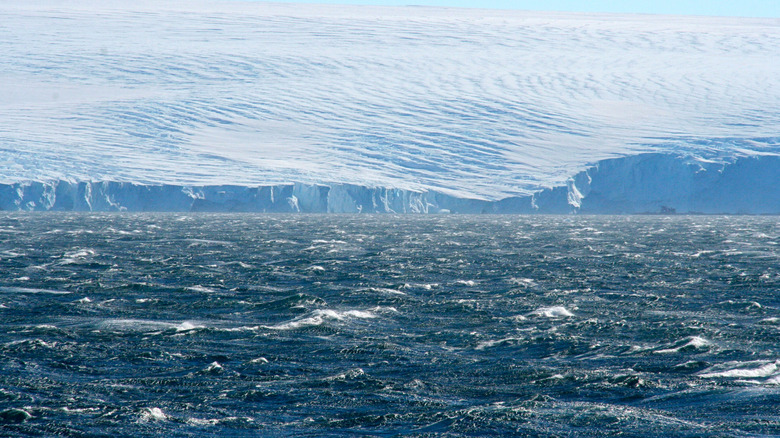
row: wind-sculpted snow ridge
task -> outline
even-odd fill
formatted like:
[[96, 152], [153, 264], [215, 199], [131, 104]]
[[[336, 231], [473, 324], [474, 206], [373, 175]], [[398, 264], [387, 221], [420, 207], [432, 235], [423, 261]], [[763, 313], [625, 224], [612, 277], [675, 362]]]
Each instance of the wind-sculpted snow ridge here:
[[[388, 211], [421, 211], [445, 198], [462, 200], [476, 211], [514, 199], [522, 203], [545, 188], [565, 186], [568, 180], [598, 161], [647, 153], [678, 154], [729, 163], [739, 157], [780, 153], [780, 21], [759, 19], [576, 14], [407, 7], [394, 8], [229, 2], [62, 1], [0, 2], [0, 180], [10, 186], [28, 181], [124, 181], [139, 197], [149, 195], [144, 208], [160, 209], [151, 193], [173, 190], [181, 201], [165, 208], [206, 208], [198, 196], [178, 195], [182, 187], [242, 186], [286, 191], [291, 187], [330, 187], [328, 197], [379, 211], [390, 197]], [[80, 194], [73, 182], [55, 187], [74, 199], [74, 208], [115, 208]], [[646, 208], [644, 201], [629, 200], [605, 209], [634, 211]], [[120, 183], [83, 183], [95, 193]], [[600, 193], [594, 188], [578, 210], [590, 212], [588, 201]], [[579, 203], [576, 192], [558, 210]], [[367, 194], [361, 190], [387, 190], [390, 195]], [[281, 210], [288, 204], [273, 198]]]
[[230, 185], [206, 186], [147, 185], [121, 182], [69, 182], [65, 181], [0, 184], [0, 210], [126, 211], [274, 212], [345, 213], [467, 213], [626, 214], [649, 213], [760, 214], [780, 214], [780, 155], [742, 157], [730, 162], [718, 162], [665, 154], [641, 154], [623, 158], [605, 160], [569, 179], [565, 185], [546, 189], [527, 196], [509, 197], [496, 201], [457, 197], [434, 191], [417, 191], [346, 184], [315, 185], [299, 183], [252, 187]]

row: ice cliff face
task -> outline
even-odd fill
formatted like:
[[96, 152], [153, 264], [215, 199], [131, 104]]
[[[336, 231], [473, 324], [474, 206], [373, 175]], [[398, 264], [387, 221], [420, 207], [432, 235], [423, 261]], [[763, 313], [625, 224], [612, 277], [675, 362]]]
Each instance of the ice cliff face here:
[[663, 206], [681, 211], [758, 211], [746, 199], [775, 199], [770, 184], [745, 185], [749, 156], [768, 167], [780, 149], [780, 28], [779, 20], [546, 13], [410, 7], [394, 8], [275, 4], [265, 2], [112, 0], [69, 2], [41, 0], [33, 2], [0, 2], [0, 177], [3, 209], [72, 209], [431, 212], [435, 211], [622, 212], [656, 211]]
[[580, 196], [579, 205], [570, 202], [580, 213], [636, 213], [653, 212], [759, 214], [780, 214], [780, 156], [754, 156], [738, 158], [731, 162], [713, 162], [660, 154], [644, 154], [630, 157], [602, 161], [595, 167], [577, 175], [570, 182], [569, 196], [576, 189]]
[[451, 206], [464, 213], [478, 213], [489, 206], [489, 202], [456, 198], [432, 192], [416, 192], [398, 189], [370, 188], [345, 184], [324, 185], [292, 184], [252, 187], [235, 186], [231, 185], [211, 186], [148, 185], [114, 182], [88, 182], [74, 183], [65, 181], [0, 184], [0, 210], [55, 211], [156, 211], [233, 212], [396, 213], [437, 213], [445, 211], [443, 206]]
[[339, 183], [327, 185], [292, 184], [252, 187], [223, 185], [216, 186], [145, 185], [130, 183], [104, 182], [75, 183], [65, 182], [0, 184], [0, 210], [108, 211], [186, 211], [241, 212], [386, 213], [459, 213], [630, 214], [635, 213], [780, 214], [780, 156], [759, 156], [743, 157], [730, 162], [715, 162], [662, 154], [643, 154], [623, 158], [606, 160], [574, 176], [564, 185], [543, 190], [528, 196], [509, 197], [496, 201], [462, 198], [437, 192], [368, 187]]

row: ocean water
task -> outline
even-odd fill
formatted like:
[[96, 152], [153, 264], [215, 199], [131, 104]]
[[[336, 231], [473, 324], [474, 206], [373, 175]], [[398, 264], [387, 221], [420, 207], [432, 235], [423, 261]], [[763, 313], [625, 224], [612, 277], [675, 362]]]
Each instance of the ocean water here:
[[429, 216], [162, 214], [47, 214], [0, 214], [0, 435], [5, 436], [612, 436], [779, 436], [780, 430], [780, 225], [777, 217], [721, 217]]

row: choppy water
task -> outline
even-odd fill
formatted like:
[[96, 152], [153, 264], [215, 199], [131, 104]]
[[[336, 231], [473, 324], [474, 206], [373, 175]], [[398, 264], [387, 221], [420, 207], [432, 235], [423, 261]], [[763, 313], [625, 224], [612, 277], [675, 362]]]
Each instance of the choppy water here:
[[372, 435], [471, 436], [494, 435], [567, 436], [775, 436], [780, 434], [780, 227], [775, 217], [626, 217], [171, 215], [12, 214], [0, 216], [0, 435], [68, 436], [285, 436]]

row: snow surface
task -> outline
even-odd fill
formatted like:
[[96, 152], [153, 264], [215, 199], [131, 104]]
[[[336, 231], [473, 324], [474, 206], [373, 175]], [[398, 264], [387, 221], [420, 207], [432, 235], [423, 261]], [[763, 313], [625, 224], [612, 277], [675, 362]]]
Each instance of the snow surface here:
[[[237, 2], [55, 1], [0, 2], [0, 178], [3, 209], [56, 208], [51, 193], [63, 192], [59, 205], [85, 209], [159, 208], [192, 210], [196, 199], [218, 202], [227, 193], [295, 188], [296, 194], [273, 200], [276, 207], [312, 211], [382, 211], [389, 197], [403, 199], [384, 211], [520, 211], [645, 212], [667, 207], [682, 211], [738, 212], [744, 190], [754, 191], [748, 198], [778, 203], [776, 158], [780, 143], [780, 19], [762, 19], [551, 13], [411, 7], [364, 7]], [[128, 201], [121, 196], [147, 196], [131, 187], [185, 194], [181, 205], [170, 207], [165, 199]], [[754, 163], [768, 179], [755, 190], [756, 175], [718, 176], [738, 163]], [[657, 169], [688, 185], [670, 194]], [[696, 201], [703, 192], [718, 208]], [[131, 190], [120, 196], [107, 186]], [[725, 194], [736, 200], [725, 206]]]

